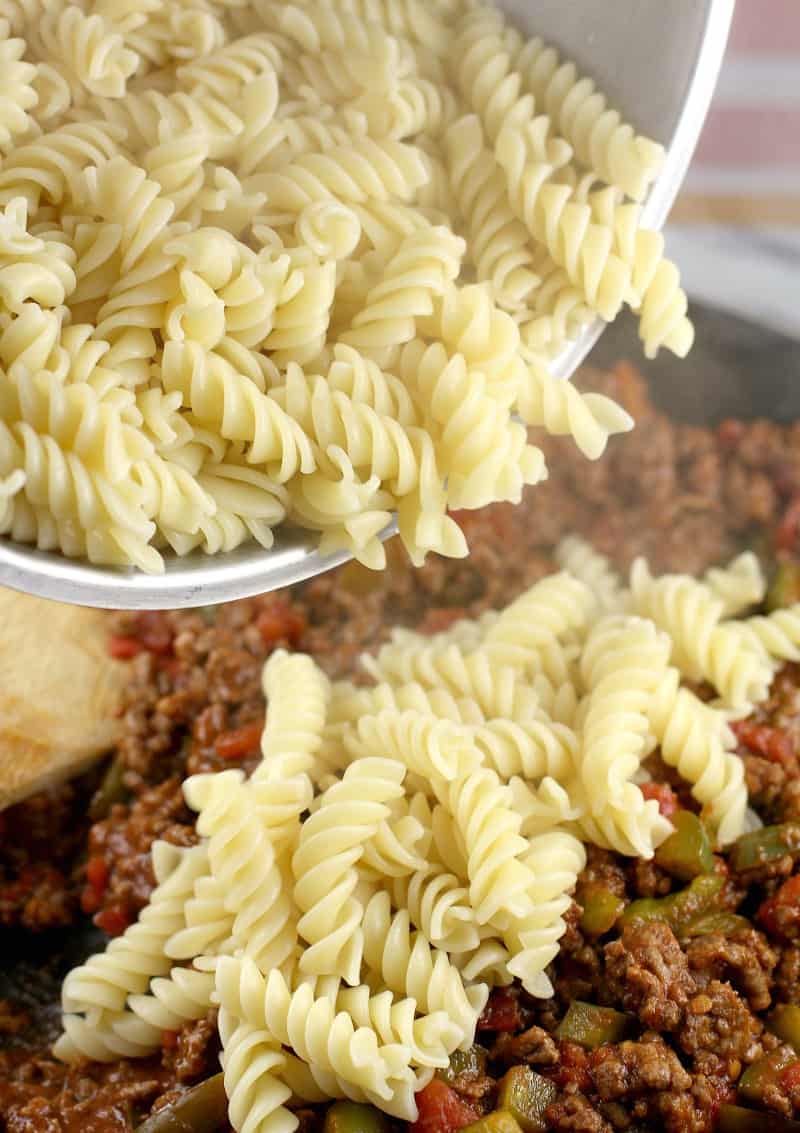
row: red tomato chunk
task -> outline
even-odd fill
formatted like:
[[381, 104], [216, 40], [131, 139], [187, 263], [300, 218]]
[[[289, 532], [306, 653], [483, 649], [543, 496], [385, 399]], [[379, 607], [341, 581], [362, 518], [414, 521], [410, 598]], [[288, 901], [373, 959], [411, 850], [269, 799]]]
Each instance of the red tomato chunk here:
[[416, 1097], [419, 1113], [417, 1121], [410, 1126], [410, 1133], [454, 1133], [477, 1120], [480, 1114], [445, 1083], [434, 1077], [429, 1084]]

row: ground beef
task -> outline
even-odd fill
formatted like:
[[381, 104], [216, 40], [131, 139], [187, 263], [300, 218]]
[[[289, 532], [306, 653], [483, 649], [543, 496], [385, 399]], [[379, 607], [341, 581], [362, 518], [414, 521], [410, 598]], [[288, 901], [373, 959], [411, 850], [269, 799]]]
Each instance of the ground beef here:
[[679, 1046], [690, 1057], [710, 1051], [723, 1060], [735, 1060], [741, 1064], [749, 1063], [761, 1055], [763, 1048], [760, 1040], [764, 1025], [752, 1014], [744, 1001], [730, 984], [711, 978], [691, 999], [688, 1004], [683, 1024], [676, 1036]]
[[163, 1042], [164, 1050], [163, 1062], [164, 1068], [172, 1072], [179, 1083], [188, 1084], [201, 1080], [217, 1071], [220, 1046], [217, 1028], [217, 1013], [213, 1010], [204, 1018], [187, 1023], [180, 1031], [173, 1035], [166, 1036]]
[[588, 941], [579, 927], [582, 911], [579, 905], [573, 901], [564, 916], [566, 928], [560, 942], [559, 962], [555, 980], [555, 988], [557, 997], [565, 1006], [574, 999], [584, 999], [591, 998], [600, 993], [602, 982], [602, 958], [594, 944]]
[[728, 979], [747, 1000], [753, 1011], [764, 1011], [770, 1004], [771, 976], [777, 962], [776, 952], [769, 945], [764, 934], [755, 930], [751, 930], [730, 939], [719, 933], [712, 933], [692, 939], [686, 950], [690, 968], [703, 974], [705, 979], [711, 974], [720, 979]]
[[117, 910], [123, 928], [134, 919], [139, 910], [145, 905], [155, 884], [150, 851], [154, 840], [163, 839], [177, 845], [191, 845], [196, 839], [192, 816], [183, 799], [180, 780], [172, 778], [145, 790], [131, 806], [118, 804], [112, 807], [108, 817], [92, 827], [89, 840], [89, 858], [105, 862], [106, 878], [99, 897], [99, 904], [104, 911]]
[[562, 1096], [547, 1108], [545, 1116], [549, 1129], [556, 1133], [613, 1133], [612, 1127], [581, 1092], [574, 1088], [567, 1087]]
[[559, 1059], [558, 1049], [555, 1042], [545, 1029], [536, 1025], [516, 1035], [505, 1033], [499, 1035], [491, 1051], [492, 1059], [509, 1066], [523, 1063], [534, 1067], [551, 1066], [556, 1064]]
[[780, 950], [780, 955], [775, 975], [774, 995], [777, 1002], [800, 1004], [800, 945], [788, 945]]
[[605, 1101], [634, 1097], [652, 1091], [685, 1091], [690, 1088], [692, 1080], [675, 1053], [658, 1034], [644, 1035], [642, 1041], [608, 1045], [601, 1048], [591, 1070], [592, 1079], [598, 1095]]
[[675, 1031], [680, 1025], [688, 1002], [695, 989], [694, 981], [689, 971], [687, 959], [670, 927], [660, 920], [626, 927], [621, 937], [604, 946], [606, 985], [611, 998], [620, 1002], [625, 1009], [635, 1014], [647, 1028], [661, 1032]]

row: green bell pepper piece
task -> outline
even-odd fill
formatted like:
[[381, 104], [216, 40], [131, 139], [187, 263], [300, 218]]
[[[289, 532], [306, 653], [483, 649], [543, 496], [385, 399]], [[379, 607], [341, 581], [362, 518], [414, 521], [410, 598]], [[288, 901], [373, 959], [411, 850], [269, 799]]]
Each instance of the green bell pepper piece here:
[[703, 824], [697, 815], [687, 810], [679, 810], [672, 819], [675, 830], [659, 847], [655, 853], [655, 863], [678, 879], [689, 881], [696, 876], [713, 871], [714, 862], [710, 840]]
[[730, 938], [737, 933], [752, 928], [751, 923], [744, 917], [736, 914], [725, 912], [713, 912], [698, 916], [678, 928], [677, 936], [683, 942], [696, 937], [717, 933]]
[[590, 1049], [594, 1049], [604, 1043], [618, 1042], [625, 1037], [633, 1022], [632, 1016], [613, 1009], [575, 1000], [570, 1004], [564, 1017], [555, 1032], [558, 1040], [574, 1042]]
[[479, 1044], [475, 1043], [466, 1050], [457, 1050], [451, 1054], [448, 1066], [437, 1071], [437, 1076], [449, 1084], [453, 1083], [461, 1074], [467, 1074], [473, 1077], [480, 1077], [485, 1074], [488, 1051]]
[[228, 1104], [223, 1081], [223, 1074], [219, 1073], [194, 1086], [174, 1102], [151, 1115], [137, 1127], [136, 1133], [215, 1133], [227, 1120]]
[[772, 1113], [767, 1113], [729, 1104], [723, 1104], [720, 1108], [717, 1128], [719, 1133], [800, 1133], [800, 1122]]
[[519, 1125], [512, 1114], [507, 1111], [498, 1109], [464, 1128], [461, 1133], [522, 1133]]
[[797, 1054], [800, 1055], [800, 1006], [789, 1004], [779, 1004], [771, 1013], [767, 1021], [767, 1025], [770, 1030], [785, 1042], [791, 1045]]
[[752, 1063], [744, 1072], [738, 1082], [738, 1090], [741, 1097], [749, 1101], [759, 1102], [763, 1095], [764, 1087], [773, 1083], [777, 1084], [780, 1073], [788, 1066], [797, 1061], [797, 1054], [787, 1045], [776, 1049]]
[[372, 1105], [355, 1103], [350, 1101], [337, 1101], [329, 1107], [326, 1113], [324, 1123], [324, 1133], [388, 1133], [388, 1123], [386, 1117]]
[[665, 920], [675, 929], [687, 924], [702, 914], [712, 911], [717, 900], [724, 886], [724, 879], [718, 875], [706, 873], [694, 878], [687, 887], [663, 898], [645, 898], [632, 902], [624, 911], [618, 922], [621, 928], [637, 921]]
[[545, 1133], [548, 1127], [544, 1115], [547, 1108], [556, 1098], [557, 1090], [553, 1083], [527, 1066], [520, 1065], [511, 1068], [499, 1082], [498, 1104], [501, 1110], [508, 1111], [513, 1116], [523, 1133]]
[[596, 883], [590, 883], [579, 888], [576, 897], [576, 902], [582, 909], [580, 928], [587, 936], [600, 936], [611, 930], [625, 906], [624, 899], [605, 887]]
[[744, 834], [734, 843], [729, 856], [731, 867], [737, 872], [744, 872], [780, 859], [788, 855], [795, 859], [800, 858], [800, 822], [787, 822], [781, 824], [769, 826]]

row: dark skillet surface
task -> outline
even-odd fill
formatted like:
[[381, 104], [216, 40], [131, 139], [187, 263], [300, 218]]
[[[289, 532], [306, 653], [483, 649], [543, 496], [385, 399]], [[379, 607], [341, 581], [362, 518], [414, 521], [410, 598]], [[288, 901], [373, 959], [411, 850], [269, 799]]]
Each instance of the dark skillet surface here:
[[[662, 409], [685, 423], [710, 424], [727, 417], [751, 418], [766, 415], [784, 424], [800, 417], [800, 343], [739, 318], [695, 304], [692, 312], [697, 328], [697, 342], [689, 359], [680, 362], [666, 353], [654, 362], [642, 362], [634, 318], [626, 316], [607, 329], [591, 356], [590, 363], [604, 368], [621, 359], [629, 359], [647, 375], [653, 399]], [[104, 945], [104, 934], [88, 924], [71, 929], [35, 935], [7, 930], [0, 932], [0, 998], [12, 999], [24, 1006], [31, 1016], [31, 1026], [19, 1041], [35, 1041], [37, 1045], [57, 1034], [59, 990], [65, 972]]]

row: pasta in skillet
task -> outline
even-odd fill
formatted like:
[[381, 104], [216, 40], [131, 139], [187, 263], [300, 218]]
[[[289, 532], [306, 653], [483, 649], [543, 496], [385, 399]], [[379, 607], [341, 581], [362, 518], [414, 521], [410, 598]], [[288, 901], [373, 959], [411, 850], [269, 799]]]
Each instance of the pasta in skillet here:
[[[545, 999], [554, 993], [548, 969], [565, 933], [587, 843], [648, 860], [675, 828], [644, 784], [653, 750], [687, 785], [712, 843], [727, 846], [746, 828], [747, 790], [725, 704], [705, 703], [682, 681], [698, 650], [672, 603], [685, 592], [707, 607], [706, 619], [764, 665], [793, 648], [795, 608], [764, 618], [719, 619], [723, 601], [687, 576], [652, 577], [643, 561], [634, 565], [627, 589], [591, 547], [569, 540], [556, 553], [564, 569], [541, 580], [504, 609], [429, 636], [402, 629], [361, 667], [374, 684], [331, 683], [308, 655], [274, 651], [262, 671], [267, 713], [259, 761], [248, 778], [241, 769], [195, 775], [184, 781], [184, 795], [197, 813], [198, 845], [184, 851], [157, 842], [153, 861], [160, 884], [133, 927], [65, 979], [63, 1033], [54, 1050], [61, 1059], [143, 1057], [159, 1049], [162, 1034], [217, 1007], [229, 1116], [239, 1133], [262, 1121], [292, 1132], [298, 1099], [316, 1103], [333, 1097], [366, 1101], [405, 1121], [416, 1118], [415, 1095], [457, 1049], [470, 1047], [491, 988], [519, 981], [529, 995]], [[355, 351], [347, 347], [332, 366], [343, 392], [361, 386], [376, 405], [395, 395]], [[752, 563], [736, 561], [712, 579], [741, 604], [757, 576]], [[168, 437], [169, 407], [148, 410], [155, 432]]]
[[[110, 437], [124, 427], [153, 439], [129, 397], [166, 392], [180, 446], [156, 456], [139, 445], [130, 472], [83, 452], [73, 435], [58, 435], [2, 406], [4, 499], [1, 534], [95, 562], [161, 572], [165, 554], [223, 553], [250, 539], [270, 548], [274, 528], [285, 521], [315, 531], [322, 552], [345, 550], [375, 569], [386, 563], [381, 540], [394, 517], [411, 560], [467, 554], [466, 540], [449, 512], [519, 499], [547, 475], [535, 431], [571, 436], [590, 460], [633, 422], [620, 408], [550, 377], [549, 362], [598, 312], [609, 320], [626, 304], [639, 314], [645, 350], [688, 351], [692, 334], [677, 271], [663, 256], [663, 238], [641, 228], [640, 203], [660, 170], [661, 147], [639, 136], [576, 69], [539, 40], [528, 41], [486, 3], [426, 5], [412, 0], [166, 4], [25, 3], [0, 11], [0, 52], [6, 75], [0, 110], [0, 312], [2, 380], [90, 386], [102, 400]], [[344, 357], [360, 370], [354, 387], [338, 385]]]

